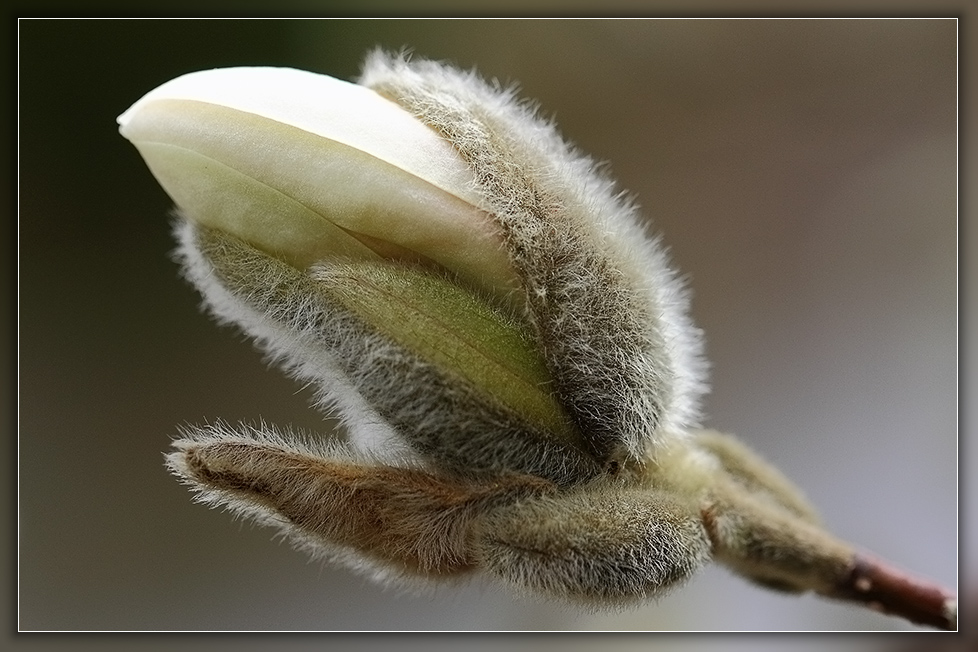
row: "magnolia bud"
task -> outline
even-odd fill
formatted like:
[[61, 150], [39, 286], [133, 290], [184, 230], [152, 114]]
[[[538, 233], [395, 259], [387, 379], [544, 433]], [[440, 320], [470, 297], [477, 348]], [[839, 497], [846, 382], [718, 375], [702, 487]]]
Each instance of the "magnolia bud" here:
[[[209, 501], [281, 526], [319, 554], [384, 570], [397, 579], [449, 575], [481, 567], [505, 579], [550, 594], [612, 604], [644, 598], [682, 580], [708, 559], [710, 543], [698, 509], [710, 456], [695, 446], [685, 448], [704, 386], [698, 332], [687, 320], [685, 294], [656, 242], [646, 235], [635, 209], [591, 160], [575, 151], [531, 109], [479, 78], [430, 62], [409, 63], [377, 53], [369, 60], [360, 86], [294, 70], [250, 68], [209, 71], [183, 76], [149, 93], [119, 118], [122, 133], [134, 143], [179, 210], [178, 257], [212, 315], [242, 328], [288, 372], [319, 389], [318, 406], [340, 417], [351, 438], [309, 441], [266, 427], [192, 426], [167, 459], [170, 468]], [[658, 463], [678, 458], [697, 480], [677, 481]]]
[[319, 406], [340, 415], [351, 437], [304, 438], [266, 426], [191, 426], [167, 458], [167, 466], [207, 501], [282, 528], [304, 548], [389, 580], [430, 582], [480, 569], [520, 589], [591, 606], [620, 606], [656, 596], [688, 578], [711, 557], [765, 587], [852, 600], [946, 629], [956, 627], [956, 597], [947, 590], [912, 578], [862, 554], [823, 530], [807, 501], [786, 478], [731, 437], [693, 429], [704, 382], [698, 332], [687, 319], [684, 294], [657, 243], [646, 236], [631, 204], [582, 156], [511, 94], [451, 67], [374, 53], [368, 60], [361, 87], [311, 73], [269, 68], [215, 70], [183, 76], [149, 93], [119, 118], [122, 133], [134, 143], [179, 209], [179, 258], [212, 314], [245, 330], [288, 372], [319, 388]]
[[[204, 294], [206, 304], [220, 319], [241, 325], [290, 370], [317, 383], [341, 413], [363, 412], [365, 403], [383, 415], [377, 422], [411, 433], [430, 429], [430, 420], [399, 422], [391, 417], [409, 397], [391, 388], [396, 378], [377, 384], [339, 343], [318, 345], [348, 367], [338, 370], [298, 343], [318, 335], [302, 332], [321, 319], [302, 310], [317, 303], [299, 295], [281, 306], [267, 295], [270, 262], [241, 253], [232, 245], [201, 247], [196, 229], [233, 237], [304, 274], [315, 266], [330, 304], [316, 308], [330, 315], [345, 309], [404, 349], [417, 364], [433, 364], [516, 415], [518, 421], [545, 426], [602, 465], [645, 456], [649, 449], [683, 437], [696, 416], [698, 396], [703, 390], [698, 334], [685, 317], [685, 297], [658, 246], [643, 233], [635, 210], [589, 160], [568, 147], [551, 126], [477, 78], [406, 66], [375, 56], [360, 86], [312, 73], [276, 68], [219, 69], [184, 75], [148, 93], [119, 118], [122, 133], [134, 143], [189, 225], [181, 237], [186, 274]], [[410, 307], [433, 331], [418, 337], [417, 324], [392, 309], [363, 313], [362, 306], [383, 304], [383, 288], [347, 273], [332, 274], [327, 267], [354, 262], [390, 262], [384, 277], [404, 276], [402, 287], [440, 287], [442, 300], [426, 303], [411, 294]], [[473, 336], [482, 327], [469, 299], [489, 301], [499, 323], [514, 316], [503, 340]], [[476, 357], [443, 353], [438, 345], [425, 348], [446, 313], [453, 312], [453, 327], [439, 336], [449, 351], [448, 338], [480, 352]], [[515, 356], [527, 364], [512, 376], [486, 361], [504, 359], [516, 341], [529, 342], [530, 356]], [[409, 266], [441, 278], [426, 283], [406, 276]], [[352, 392], [337, 391], [335, 378], [352, 379]], [[388, 433], [378, 439], [385, 448], [397, 437]], [[530, 378], [535, 391], [517, 389]], [[442, 404], [435, 396], [419, 406]], [[247, 258], [248, 271], [235, 267]]]

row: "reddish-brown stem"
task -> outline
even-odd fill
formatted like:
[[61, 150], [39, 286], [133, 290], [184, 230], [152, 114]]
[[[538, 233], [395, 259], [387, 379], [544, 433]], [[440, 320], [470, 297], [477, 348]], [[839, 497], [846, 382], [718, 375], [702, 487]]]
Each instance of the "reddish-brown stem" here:
[[881, 560], [857, 553], [851, 570], [846, 579], [825, 595], [832, 598], [863, 603], [870, 608], [888, 614], [904, 618], [912, 622], [945, 630], [957, 630], [957, 596], [951, 591], [930, 581], [914, 577]]

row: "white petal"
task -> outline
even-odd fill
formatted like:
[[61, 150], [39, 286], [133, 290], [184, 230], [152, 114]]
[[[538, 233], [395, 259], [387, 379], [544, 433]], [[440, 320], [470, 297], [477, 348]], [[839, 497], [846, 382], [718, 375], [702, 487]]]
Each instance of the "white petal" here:
[[518, 285], [493, 222], [477, 206], [481, 203], [473, 174], [450, 144], [401, 108], [368, 89], [323, 75], [283, 68], [227, 68], [193, 73], [171, 80], [146, 95], [119, 117], [120, 132], [137, 146], [160, 183], [189, 218], [233, 234], [296, 265], [305, 267], [330, 254], [360, 257], [421, 257], [431, 259], [471, 282], [503, 297]]
[[471, 172], [449, 143], [441, 138], [403, 109], [366, 88], [324, 75], [288, 68], [262, 67], [239, 67], [193, 72], [171, 80], [151, 91], [118, 118], [122, 134], [127, 135], [127, 126], [144, 106], [152, 101], [182, 99], [210, 103], [268, 118], [353, 147], [403, 169], [473, 204], [479, 204], [479, 199]]

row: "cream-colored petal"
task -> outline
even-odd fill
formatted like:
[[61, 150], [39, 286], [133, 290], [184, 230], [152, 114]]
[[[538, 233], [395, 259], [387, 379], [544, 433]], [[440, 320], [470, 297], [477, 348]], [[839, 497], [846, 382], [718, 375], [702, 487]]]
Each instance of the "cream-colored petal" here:
[[120, 132], [134, 143], [165, 190], [189, 218], [237, 236], [297, 266], [307, 266], [328, 255], [429, 259], [458, 274], [463, 280], [506, 300], [518, 284], [492, 220], [478, 208], [471, 173], [448, 143], [397, 106], [367, 89], [320, 75], [276, 67], [212, 70], [180, 77], [149, 93], [119, 118]]
[[217, 105], [264, 117], [355, 148], [394, 165], [474, 204], [480, 201], [471, 171], [451, 145], [402, 108], [367, 88], [328, 76], [295, 69], [270, 67], [237, 67], [194, 72], [173, 79], [149, 92], [118, 118], [120, 129], [127, 138], [133, 120], [147, 104], [160, 100], [190, 100]]

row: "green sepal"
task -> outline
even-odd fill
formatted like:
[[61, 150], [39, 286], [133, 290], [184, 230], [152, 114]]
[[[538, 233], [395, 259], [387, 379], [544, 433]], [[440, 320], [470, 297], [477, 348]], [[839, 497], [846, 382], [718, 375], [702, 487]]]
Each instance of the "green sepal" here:
[[493, 309], [489, 303], [449, 279], [422, 268], [387, 262], [350, 261], [331, 262], [314, 270], [314, 277], [321, 282], [324, 291], [377, 330], [445, 372], [469, 384], [531, 424], [580, 449], [586, 449], [586, 445], [572, 422], [552, 392], [552, 380], [543, 357], [527, 329]]

